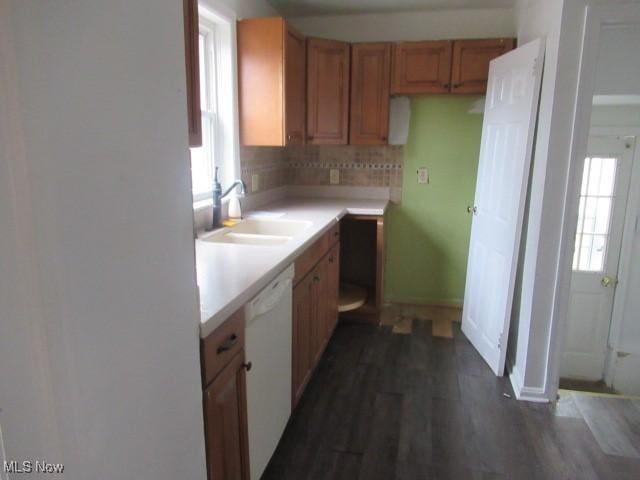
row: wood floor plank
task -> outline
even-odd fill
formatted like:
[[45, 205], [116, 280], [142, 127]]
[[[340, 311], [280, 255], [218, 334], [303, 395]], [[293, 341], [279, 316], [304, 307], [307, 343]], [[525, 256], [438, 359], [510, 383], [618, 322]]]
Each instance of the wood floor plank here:
[[[453, 339], [432, 337], [430, 321], [414, 320], [410, 335], [393, 334], [391, 326], [379, 327], [353, 324], [339, 325], [262, 478], [269, 480], [387, 479], [392, 480], [462, 479], [555, 480], [640, 480], [640, 458], [610, 454], [611, 451], [633, 453], [626, 442], [637, 445], [640, 428], [640, 411], [637, 400], [627, 400], [612, 407], [609, 403], [622, 400], [603, 397], [579, 400], [570, 405], [561, 403], [556, 406], [515, 401], [508, 379], [495, 377], [456, 325]], [[590, 426], [583, 417], [593, 419]]]
[[358, 478], [362, 480], [387, 480], [394, 477], [395, 473], [401, 424], [403, 400], [402, 395], [381, 393], [376, 396], [373, 418], [368, 441], [362, 457], [362, 461]]
[[640, 459], [640, 428], [639, 417], [634, 418], [626, 411], [630, 408], [636, 409], [630, 400], [600, 397], [578, 394], [573, 394], [574, 400], [600, 447], [606, 454]]

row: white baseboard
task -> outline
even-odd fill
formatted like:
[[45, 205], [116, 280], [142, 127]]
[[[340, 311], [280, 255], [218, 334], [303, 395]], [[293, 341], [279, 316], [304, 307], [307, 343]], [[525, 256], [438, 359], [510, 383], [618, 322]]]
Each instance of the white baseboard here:
[[545, 393], [544, 388], [528, 387], [524, 386], [522, 377], [517, 367], [512, 365], [510, 368], [509, 378], [513, 389], [517, 399], [521, 401], [527, 401], [539, 403], [549, 403], [549, 400]]

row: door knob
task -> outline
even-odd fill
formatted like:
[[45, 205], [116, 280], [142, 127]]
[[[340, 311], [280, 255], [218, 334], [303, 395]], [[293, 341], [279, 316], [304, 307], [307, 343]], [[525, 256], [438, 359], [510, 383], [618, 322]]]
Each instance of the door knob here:
[[250, 371], [252, 367], [252, 363], [250, 360], [249, 362], [243, 363], [242, 366], [246, 371]]
[[467, 212], [470, 213], [476, 214], [477, 212], [477, 207], [475, 206], [467, 206]]
[[607, 287], [614, 286], [618, 283], [617, 279], [606, 275], [602, 277], [601, 282], [600, 282], [603, 287]]

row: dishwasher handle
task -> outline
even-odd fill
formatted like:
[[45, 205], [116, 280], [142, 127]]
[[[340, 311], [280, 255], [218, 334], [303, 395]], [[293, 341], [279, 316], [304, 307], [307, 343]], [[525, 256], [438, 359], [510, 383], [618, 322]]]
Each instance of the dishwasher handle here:
[[257, 317], [265, 314], [274, 308], [282, 298], [287, 291], [291, 289], [292, 280], [289, 278], [279, 280], [270, 285], [259, 297], [247, 305], [246, 314], [246, 320], [248, 324]]

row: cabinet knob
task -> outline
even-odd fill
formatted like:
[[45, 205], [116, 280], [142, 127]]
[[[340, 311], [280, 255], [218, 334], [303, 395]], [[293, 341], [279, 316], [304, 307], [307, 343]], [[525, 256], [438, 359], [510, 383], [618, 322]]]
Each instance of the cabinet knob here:
[[447, 83], [443, 85], [442, 84], [443, 88], [448, 89], [449, 89], [451, 85], [450, 83]]
[[452, 88], [456, 89], [460, 87], [462, 85], [457, 83], [455, 84], [454, 85], [453, 83]]
[[217, 348], [217, 353], [220, 354], [231, 349], [232, 348], [237, 344], [238, 340], [238, 336], [234, 333]]
[[252, 367], [252, 363], [250, 360], [249, 362], [243, 363], [242, 366], [246, 371], [250, 371]]

